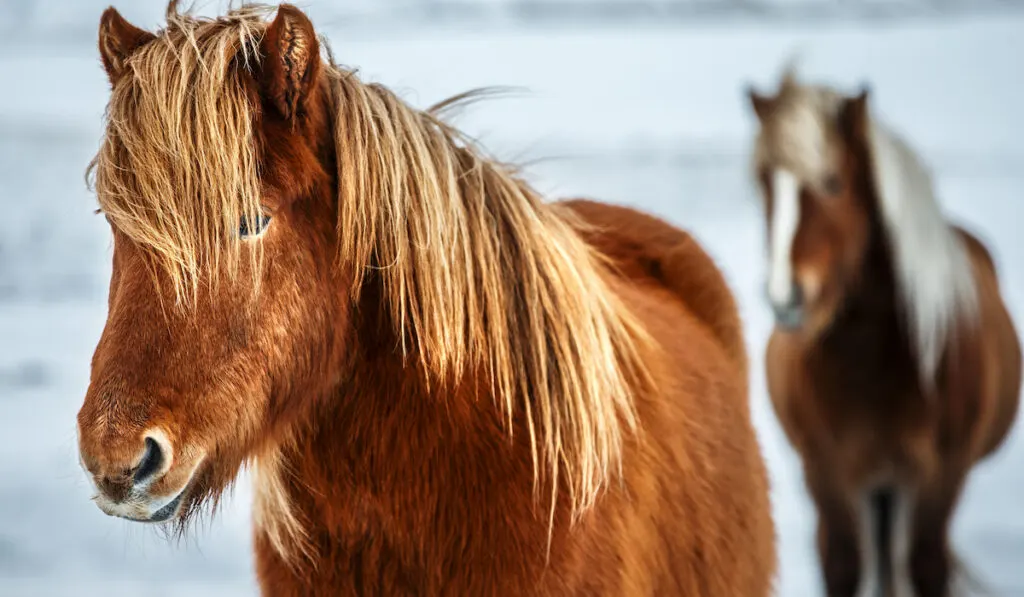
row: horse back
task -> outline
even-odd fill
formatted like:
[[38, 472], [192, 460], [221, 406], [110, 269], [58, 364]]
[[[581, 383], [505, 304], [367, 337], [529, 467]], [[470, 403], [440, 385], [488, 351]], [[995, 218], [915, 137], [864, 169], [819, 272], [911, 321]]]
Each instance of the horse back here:
[[1005, 438], [1015, 419], [1018, 408], [1021, 385], [1021, 344], [1011, 316], [1002, 297], [995, 263], [986, 246], [976, 237], [962, 228], [954, 227], [966, 247], [974, 270], [978, 293], [980, 319], [976, 334], [969, 335], [963, 341], [970, 341], [974, 346], [965, 347], [967, 352], [978, 355], [980, 371], [974, 382], [981, 385], [977, 390], [981, 418], [988, 423], [979, 435], [980, 455], [986, 456], [996, 450]]
[[[745, 348], [736, 304], [716, 265], [689, 235], [661, 220], [628, 208], [581, 200], [559, 204], [577, 224], [585, 241], [612, 263], [608, 285], [636, 315], [659, 349], [645, 358], [657, 390], [635, 396], [642, 441], [628, 441], [623, 458], [623, 493], [611, 492], [579, 536], [581, 553], [595, 553], [615, 544], [620, 560], [629, 564], [615, 590], [594, 590], [594, 594], [650, 594], [766, 596], [770, 594], [776, 559], [766, 471], [749, 412]], [[610, 539], [607, 529], [619, 529]]]
[[572, 200], [561, 203], [582, 218], [587, 227], [580, 231], [589, 244], [614, 263], [619, 274], [635, 283], [662, 287], [674, 296], [713, 336], [733, 361], [739, 363], [746, 371], [747, 359], [742, 326], [735, 300], [722, 274], [711, 258], [689, 234], [658, 218], [630, 208], [584, 200]]

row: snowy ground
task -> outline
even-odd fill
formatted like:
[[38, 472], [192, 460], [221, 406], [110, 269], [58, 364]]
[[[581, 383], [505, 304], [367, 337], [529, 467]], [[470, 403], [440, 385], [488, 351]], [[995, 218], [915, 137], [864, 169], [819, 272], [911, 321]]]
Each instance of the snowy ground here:
[[[937, 170], [939, 191], [950, 212], [979, 232], [995, 253], [1014, 316], [1024, 324], [1024, 246], [1018, 230], [1024, 214], [1024, 84], [1018, 61], [1024, 53], [1024, 16], [907, 23], [866, 31], [855, 26], [766, 28], [740, 24], [727, 26], [520, 30], [508, 27], [480, 29], [328, 29], [338, 59], [398, 89], [420, 106], [473, 86], [516, 85], [527, 91], [471, 108], [459, 121], [505, 159], [539, 160], [529, 169], [538, 187], [556, 196], [585, 195], [644, 207], [693, 231], [717, 258], [739, 296], [754, 362], [759, 362], [771, 323], [761, 298], [763, 247], [761, 215], [746, 172], [746, 145], [752, 128], [741, 89], [750, 80], [766, 86], [792, 51], [802, 52], [805, 72], [848, 86], [870, 81], [879, 111], [920, 146]], [[103, 516], [92, 503], [75, 455], [74, 419], [87, 383], [89, 358], [103, 324], [109, 260], [109, 236], [81, 175], [97, 143], [107, 85], [90, 44], [44, 45], [0, 43], [0, 80], [11, 83], [0, 96], [0, 374], [0, 595], [250, 595], [255, 591], [249, 554], [249, 491], [245, 482], [215, 521], [182, 545], [168, 543], [150, 530]], [[1024, 519], [1018, 504], [1024, 492], [1024, 441], [1016, 433], [1000, 454], [976, 470], [958, 515], [954, 536], [964, 557], [985, 582], [1005, 596], [1024, 596]], [[772, 474], [781, 556], [779, 596], [818, 595], [811, 535], [813, 523], [796, 460], [771, 416], [759, 368], [751, 380], [755, 421]], [[155, 24], [160, 9], [133, 9], [142, 24]]]

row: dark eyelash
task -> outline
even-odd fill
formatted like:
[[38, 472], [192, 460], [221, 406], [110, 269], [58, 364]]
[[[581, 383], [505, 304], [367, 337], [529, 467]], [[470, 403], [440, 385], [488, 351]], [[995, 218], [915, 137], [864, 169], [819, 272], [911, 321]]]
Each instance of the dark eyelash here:
[[[240, 219], [238, 233], [239, 237], [244, 239], [245, 238], [259, 234], [264, 231], [271, 221], [271, 217], [264, 214], [259, 214], [253, 223], [244, 217]], [[250, 224], [254, 224], [254, 228], [250, 229]]]

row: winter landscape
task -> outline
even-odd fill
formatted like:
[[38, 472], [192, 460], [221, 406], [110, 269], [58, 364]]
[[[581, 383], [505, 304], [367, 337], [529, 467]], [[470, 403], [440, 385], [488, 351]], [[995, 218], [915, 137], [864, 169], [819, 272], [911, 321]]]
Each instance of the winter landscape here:
[[[748, 83], [772, 90], [782, 65], [797, 55], [802, 76], [854, 89], [868, 83], [875, 111], [910, 139], [931, 163], [946, 211], [989, 243], [1002, 277], [1003, 292], [1019, 325], [1024, 325], [1024, 82], [1024, 9], [1008, 1], [971, 3], [975, 10], [906, 8], [915, 2], [870, 2], [876, 9], [853, 10], [847, 2], [829, 12], [826, 0], [763, 3], [763, 10], [700, 10], [667, 10], [671, 2], [610, 2], [635, 18], [584, 18], [586, 1], [561, 2], [562, 13], [523, 13], [514, 1], [412, 2], [309, 0], [300, 3], [331, 42], [336, 58], [423, 107], [471, 87], [510, 87], [505, 95], [470, 107], [456, 122], [501, 158], [526, 164], [530, 180], [551, 197], [586, 196], [645, 208], [691, 230], [718, 260], [740, 301], [752, 361], [751, 398], [755, 421], [770, 470], [780, 552], [778, 596], [820, 595], [813, 543], [814, 513], [804, 492], [799, 465], [771, 413], [760, 365], [772, 318], [763, 297], [765, 259], [761, 207], [748, 172], [749, 146], [754, 124], [743, 90]], [[118, 595], [253, 595], [256, 590], [250, 555], [250, 490], [244, 477], [219, 514], [183, 542], [169, 542], [153, 529], [106, 517], [89, 501], [90, 489], [76, 457], [75, 416], [87, 386], [90, 356], [104, 324], [110, 253], [110, 234], [84, 181], [84, 171], [99, 142], [107, 85], [94, 45], [95, 25], [107, 1], [5, 0], [0, 5], [0, 252], [0, 596]], [[975, 470], [955, 521], [957, 548], [976, 576], [998, 595], [1024, 596], [1024, 439], [1017, 431], [999, 454]], [[163, 2], [123, 0], [117, 7], [139, 27], [159, 26]]]

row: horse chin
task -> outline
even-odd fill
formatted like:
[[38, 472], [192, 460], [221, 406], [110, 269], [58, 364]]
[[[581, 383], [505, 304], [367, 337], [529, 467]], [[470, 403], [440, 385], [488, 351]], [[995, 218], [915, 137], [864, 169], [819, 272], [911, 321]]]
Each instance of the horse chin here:
[[780, 331], [787, 333], [798, 333], [802, 328], [802, 321], [794, 321], [790, 319], [780, 318], [775, 318], [775, 327]]
[[182, 506], [186, 503], [187, 499], [188, 488], [186, 487], [180, 492], [169, 502], [160, 508], [148, 518], [141, 518], [123, 517], [134, 522], [150, 524], [157, 524], [170, 522], [185, 510]]
[[157, 505], [149, 504], [142, 505], [137, 502], [132, 506], [128, 506], [121, 504], [111, 504], [101, 500], [98, 504], [106, 514], [134, 522], [146, 524], [164, 524], [183, 523], [190, 513], [196, 509], [196, 502], [201, 501], [202, 490], [197, 491], [203, 471], [202, 462], [194, 470], [187, 483], [170, 498], [163, 498], [161, 505], [156, 499]]

